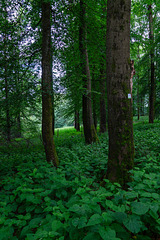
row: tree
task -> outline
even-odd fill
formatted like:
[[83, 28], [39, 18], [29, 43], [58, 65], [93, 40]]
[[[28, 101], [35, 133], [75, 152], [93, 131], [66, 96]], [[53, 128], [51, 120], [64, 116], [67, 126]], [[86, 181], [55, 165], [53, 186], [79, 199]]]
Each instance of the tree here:
[[92, 116], [92, 112], [91, 93], [91, 78], [89, 65], [89, 61], [87, 47], [87, 32], [86, 17], [86, 13], [85, 4], [83, 0], [80, 0], [80, 20], [79, 25], [80, 23], [79, 30], [79, 41], [80, 61], [80, 66], [82, 73], [83, 85], [84, 89], [83, 98], [82, 114], [83, 118], [83, 124], [84, 130], [85, 140], [87, 144], [90, 144], [96, 141], [97, 141], [97, 136], [94, 125]]
[[51, 45], [51, 23], [50, 19], [51, 15], [51, 6], [49, 2], [43, 1], [42, 2], [42, 132], [43, 142], [45, 150], [46, 156], [47, 161], [53, 163], [55, 167], [58, 167], [59, 163], [57, 155], [53, 138], [53, 132], [52, 128], [53, 120], [53, 115], [52, 110], [53, 112], [52, 97], [52, 66]]
[[151, 68], [150, 66], [151, 71], [149, 84], [150, 88], [149, 91], [149, 123], [153, 123], [154, 122], [155, 106], [155, 74], [154, 57], [154, 39], [153, 24], [152, 9], [152, 5], [150, 5], [148, 6], [149, 16], [149, 36], [151, 49], [150, 52], [150, 60]]
[[2, 6], [1, 6], [3, 10], [2, 11], [2, 15], [4, 18], [4, 22], [2, 28], [3, 32], [2, 33], [2, 37], [4, 44], [4, 53], [3, 51], [4, 56], [3, 63], [2, 62], [3, 70], [4, 88], [5, 90], [5, 109], [6, 121], [6, 125], [7, 141], [10, 141], [11, 139], [11, 128], [10, 111], [10, 101], [9, 97], [10, 93], [9, 88], [9, 74], [8, 59], [6, 58], [9, 58], [7, 48], [8, 50], [8, 37], [7, 33], [9, 29], [8, 24], [8, 19], [7, 7], [5, 1], [2, 1]]
[[134, 154], [133, 131], [132, 109], [131, 98], [130, 73], [131, 75], [130, 64], [130, 22], [131, 0], [117, 0], [113, 1], [109, 0], [107, 2], [107, 42], [106, 40], [107, 48], [107, 88], [108, 110], [108, 121], [109, 143], [108, 165], [107, 172], [107, 176], [110, 181], [120, 183], [124, 188], [131, 179], [129, 172], [129, 170], [133, 168]]
[[149, 122], [153, 122], [154, 118], [159, 116], [159, 98], [158, 94], [159, 74], [158, 62], [159, 64], [159, 27], [158, 27], [160, 23], [159, 18], [159, 2], [151, 0], [149, 1], [141, 0], [132, 1], [132, 6], [131, 29], [131, 55], [135, 62], [135, 66], [137, 74], [134, 79], [133, 90], [133, 101], [134, 111], [137, 103], [137, 112], [139, 107], [140, 116], [149, 113]]
[[106, 93], [106, 79], [103, 64], [102, 66], [100, 80], [100, 89], [101, 93], [100, 100], [100, 133], [102, 133], [106, 132], [106, 124], [107, 120], [106, 111], [106, 95], [105, 97]]
[[[30, 116], [38, 114], [37, 107], [37, 101], [39, 98], [38, 93], [38, 89], [40, 86], [39, 80], [36, 73], [34, 68], [38, 61], [37, 58], [35, 63], [35, 45], [34, 40], [37, 35], [33, 29], [30, 30], [31, 24], [28, 20], [28, 15], [31, 8], [30, 2], [23, 0], [23, 7], [19, 1], [3, 0], [0, 4], [1, 17], [0, 22], [0, 36], [1, 40], [0, 49], [1, 56], [0, 59], [0, 100], [0, 132], [2, 136], [6, 136], [7, 140], [17, 137], [21, 137], [24, 125], [26, 126], [26, 120], [30, 122]], [[27, 124], [32, 127], [33, 127], [33, 124]], [[28, 118], [28, 111], [30, 115]], [[26, 129], [23, 133], [27, 132]], [[36, 53], [38, 53], [37, 48]]]

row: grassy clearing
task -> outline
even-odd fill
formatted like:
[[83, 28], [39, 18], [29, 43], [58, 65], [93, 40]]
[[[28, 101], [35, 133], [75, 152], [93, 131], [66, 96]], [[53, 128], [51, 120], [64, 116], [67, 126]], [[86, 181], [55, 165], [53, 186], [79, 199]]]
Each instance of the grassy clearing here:
[[40, 138], [35, 138], [31, 140], [27, 141], [23, 139], [16, 141], [9, 145], [4, 144], [0, 146], [1, 155], [0, 166], [1, 173], [0, 178], [0, 240], [15, 239], [20, 239], [30, 240], [34, 239], [77, 240], [97, 240], [101, 239], [108, 240], [128, 240], [132, 239], [145, 240], [158, 239], [160, 235], [160, 153], [160, 123], [156, 123], [152, 125], [142, 123], [134, 124], [135, 154], [135, 167], [132, 171], [133, 177], [133, 182], [129, 183], [129, 187], [128, 191], [122, 190], [120, 185], [116, 184], [111, 184], [107, 179], [105, 186], [101, 188], [100, 183], [106, 171], [107, 166], [108, 138], [107, 133], [100, 136], [100, 144], [85, 145], [83, 136], [72, 128], [60, 129], [58, 137], [55, 133], [56, 146], [60, 162], [60, 167], [56, 170], [49, 164], [45, 163], [45, 156]]

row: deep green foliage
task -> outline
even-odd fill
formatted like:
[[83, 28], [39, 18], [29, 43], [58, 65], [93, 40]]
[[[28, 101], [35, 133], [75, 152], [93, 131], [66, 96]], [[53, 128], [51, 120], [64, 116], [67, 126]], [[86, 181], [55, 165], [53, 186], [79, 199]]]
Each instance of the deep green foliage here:
[[0, 148], [2, 155], [0, 162], [0, 187], [1, 191], [0, 196], [0, 240], [14, 239], [22, 239], [29, 240], [42, 239], [46, 240], [53, 239], [60, 240], [67, 239], [78, 240], [82, 239], [87, 240], [91, 239], [96, 240], [102, 239], [109, 240], [124, 240], [137, 239], [142, 240], [157, 239], [160, 234], [160, 191], [159, 187], [160, 181], [160, 158], [159, 147], [160, 123], [156, 123], [152, 125], [140, 123], [134, 125], [136, 151], [135, 160], [135, 167], [132, 172], [133, 176], [133, 182], [129, 183], [128, 191], [124, 191], [119, 184], [112, 184], [107, 180], [105, 180], [105, 185], [101, 186], [102, 176], [106, 173], [107, 159], [107, 134], [99, 136], [100, 144], [94, 144], [87, 147], [84, 143], [84, 138], [74, 130], [69, 129], [60, 131], [58, 137], [54, 136], [61, 165], [57, 170], [45, 162], [45, 157], [40, 140], [36, 139], [28, 141], [24, 140], [20, 140], [7, 145], [1, 144]]

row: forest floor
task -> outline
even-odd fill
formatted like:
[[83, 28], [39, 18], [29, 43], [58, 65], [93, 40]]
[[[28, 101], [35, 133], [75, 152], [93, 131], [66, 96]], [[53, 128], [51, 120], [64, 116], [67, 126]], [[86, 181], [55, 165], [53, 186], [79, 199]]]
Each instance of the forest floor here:
[[160, 240], [160, 121], [153, 124], [149, 124], [144, 121], [139, 122], [134, 118], [135, 165], [131, 172], [133, 176], [133, 181], [128, 184], [128, 190], [123, 190], [119, 184], [111, 184], [106, 178], [104, 187], [100, 185], [107, 168], [108, 138], [107, 134], [99, 135], [100, 144], [85, 145], [83, 135], [77, 132], [72, 128], [56, 130], [55, 139], [56, 148], [60, 162], [60, 167], [56, 169], [45, 161], [45, 156], [42, 144], [40, 138], [24, 139], [16, 139], [10, 144], [4, 143], [0, 145], [0, 240], [14, 240], [18, 239], [33, 240], [40, 239], [47, 240], [51, 239], [60, 240], [98, 240], [102, 239], [107, 240], [128, 240], [132, 239], [145, 240]]

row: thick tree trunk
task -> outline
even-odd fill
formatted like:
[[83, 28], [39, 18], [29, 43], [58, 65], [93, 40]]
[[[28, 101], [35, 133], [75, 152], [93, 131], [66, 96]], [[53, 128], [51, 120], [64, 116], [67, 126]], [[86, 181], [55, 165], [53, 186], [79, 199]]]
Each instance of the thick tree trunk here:
[[53, 136], [52, 123], [53, 125], [53, 115], [52, 94], [52, 70], [51, 43], [51, 24], [50, 20], [51, 12], [51, 7], [49, 2], [42, 1], [42, 132], [43, 142], [45, 150], [46, 156], [46, 160], [53, 163], [56, 168], [59, 164], [59, 163], [54, 143]]
[[134, 155], [133, 132], [133, 119], [132, 112], [131, 93], [130, 78], [131, 74], [130, 65], [130, 18], [131, 0], [123, 0], [125, 1], [117, 0], [108, 0], [107, 3], [107, 87], [108, 109], [108, 120], [109, 142], [108, 167], [107, 172], [107, 176], [110, 181], [120, 183], [124, 188], [131, 179], [129, 172], [133, 167]]
[[102, 133], [106, 132], [107, 128], [106, 130], [106, 120], [107, 122], [106, 115], [106, 95], [105, 97], [106, 91], [106, 82], [104, 68], [101, 69], [100, 85], [101, 96], [100, 97], [100, 133]]
[[79, 45], [81, 65], [82, 76], [85, 93], [83, 94], [82, 105], [83, 124], [84, 130], [85, 141], [88, 145], [89, 144], [98, 140], [93, 121], [92, 114], [91, 94], [91, 79], [89, 66], [89, 62], [87, 49], [86, 34], [87, 33], [86, 28], [86, 24], [85, 17], [86, 19], [85, 6], [83, 0], [80, 0], [80, 18], [79, 37]]
[[155, 76], [154, 57], [154, 46], [153, 48], [154, 41], [153, 24], [152, 9], [152, 5], [150, 5], [148, 6], [149, 16], [149, 36], [151, 49], [150, 52], [151, 69], [150, 84], [149, 82], [150, 87], [149, 102], [149, 123], [153, 123], [154, 122], [154, 118], [155, 106], [154, 108], [155, 102]]

